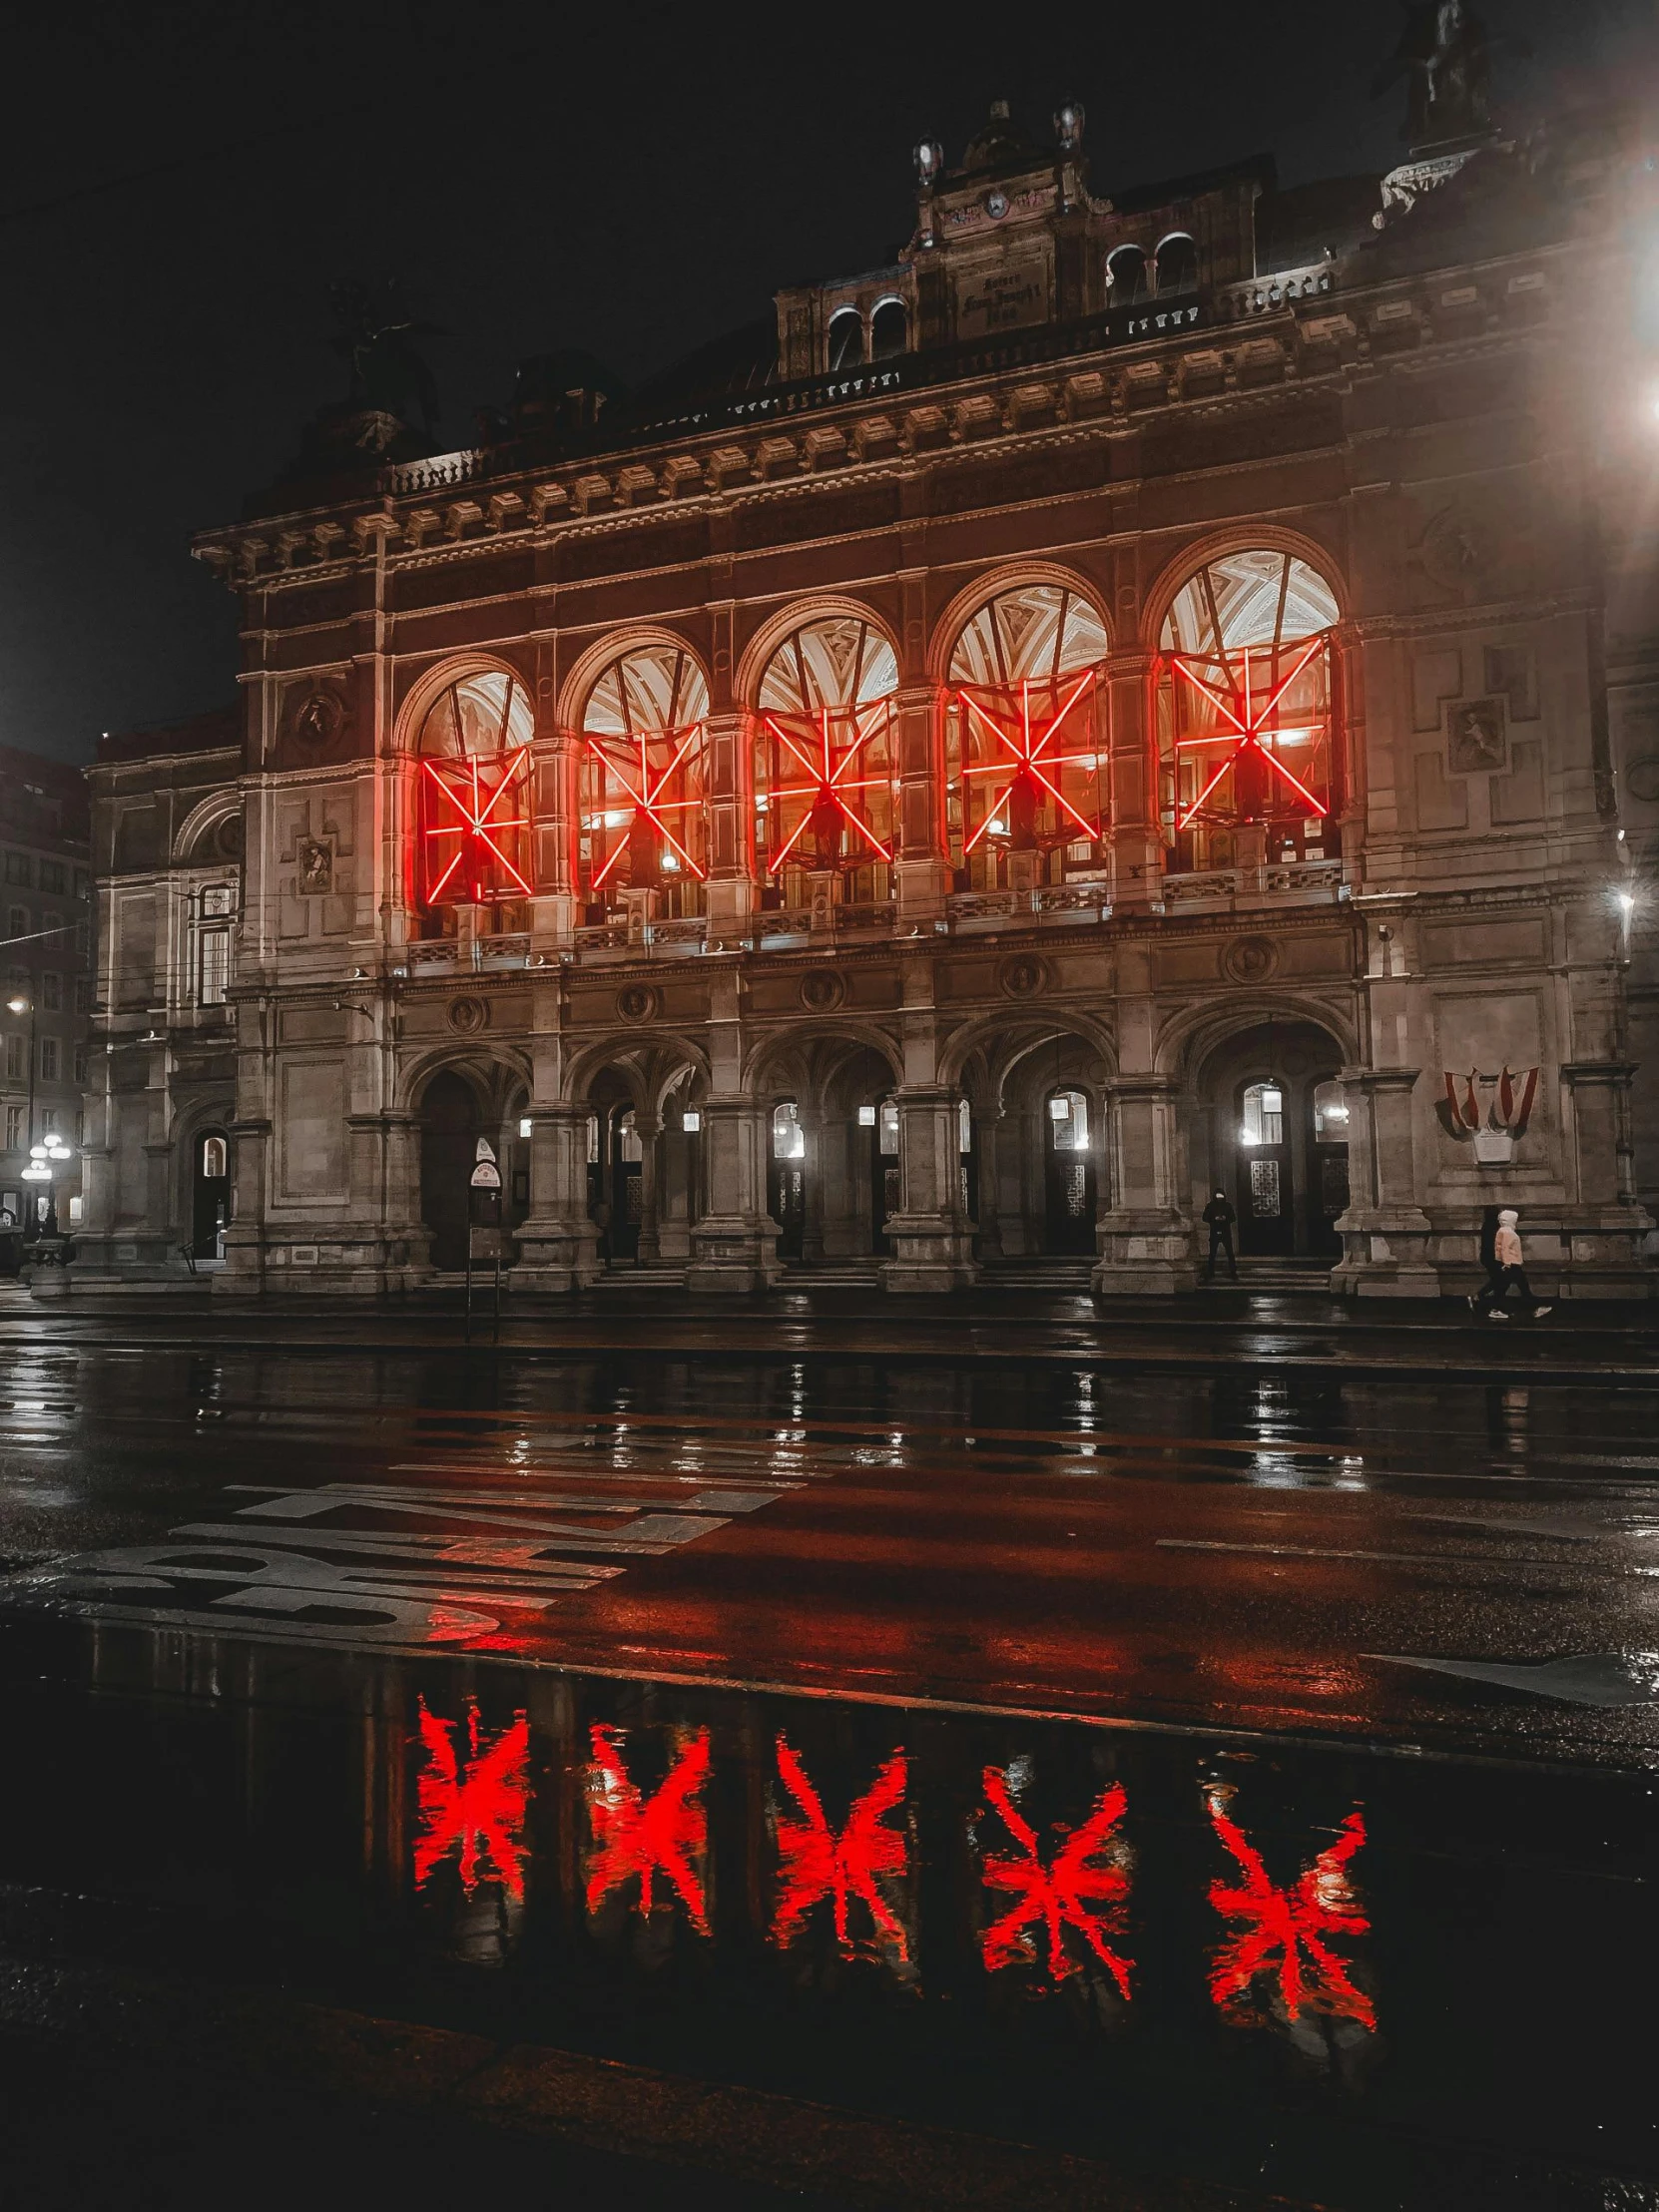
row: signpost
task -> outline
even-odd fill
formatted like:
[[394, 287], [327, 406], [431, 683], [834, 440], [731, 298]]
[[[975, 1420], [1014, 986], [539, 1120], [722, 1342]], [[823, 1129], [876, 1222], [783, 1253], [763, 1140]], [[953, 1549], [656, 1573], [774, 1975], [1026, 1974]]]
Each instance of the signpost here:
[[498, 1343], [500, 1323], [501, 1197], [502, 1183], [494, 1149], [487, 1137], [480, 1136], [476, 1141], [475, 1160], [469, 1179], [465, 1313], [465, 1342], [471, 1343], [474, 1237], [480, 1210], [488, 1217], [483, 1225], [490, 1228], [494, 1265], [493, 1290], [493, 1338]]

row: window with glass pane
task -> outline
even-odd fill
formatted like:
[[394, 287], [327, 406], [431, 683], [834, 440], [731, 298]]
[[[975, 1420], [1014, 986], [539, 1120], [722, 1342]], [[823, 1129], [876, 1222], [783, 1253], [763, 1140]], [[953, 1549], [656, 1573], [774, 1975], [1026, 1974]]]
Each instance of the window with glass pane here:
[[1282, 1087], [1275, 1083], [1255, 1083], [1244, 1091], [1242, 1138], [1247, 1145], [1277, 1146], [1283, 1142], [1284, 1095]]
[[1239, 828], [1260, 825], [1269, 863], [1328, 857], [1334, 790], [1330, 631], [1339, 613], [1331, 587], [1307, 563], [1287, 553], [1263, 550], [1224, 555], [1203, 566], [1178, 594], [1164, 625], [1157, 686], [1163, 828], [1178, 871], [1234, 865]]
[[1074, 1088], [1051, 1094], [1048, 1105], [1054, 1149], [1083, 1152], [1089, 1149], [1089, 1117], [1087, 1096]]
[[199, 1003], [204, 1006], [223, 1004], [227, 998], [230, 970], [230, 930], [224, 927], [212, 927], [201, 930], [199, 941]]
[[659, 914], [678, 917], [702, 912], [706, 877], [707, 681], [693, 657], [675, 646], [652, 643], [623, 652], [602, 671], [584, 704], [579, 782], [579, 869], [586, 900], [601, 913], [618, 904], [623, 888], [654, 890]]
[[60, 1070], [60, 1049], [59, 1040], [53, 1037], [43, 1037], [40, 1041], [40, 1075], [43, 1080], [54, 1081], [58, 1079]]
[[777, 1161], [802, 1160], [805, 1154], [805, 1135], [800, 1123], [798, 1105], [793, 1101], [784, 1101], [775, 1106], [773, 1118], [773, 1156]]
[[894, 767], [893, 697], [898, 671], [892, 646], [870, 623], [835, 615], [806, 624], [782, 643], [766, 665], [757, 700], [755, 769], [757, 857], [787, 908], [808, 902], [811, 874], [832, 870], [840, 876], [843, 895], [854, 901], [883, 899], [889, 894], [894, 826], [893, 789]]
[[1332, 1078], [1317, 1085], [1314, 1092], [1315, 1136], [1319, 1142], [1346, 1144], [1348, 1140], [1350, 1113], [1342, 1083]]
[[464, 677], [444, 689], [426, 712], [420, 728], [420, 861], [417, 883], [424, 905], [486, 904], [528, 897], [532, 891], [531, 747], [535, 724], [529, 697], [517, 680], [500, 671], [485, 671]]
[[63, 997], [61, 975], [54, 971], [45, 971], [42, 976], [42, 1004], [44, 1009], [52, 1011], [61, 1010]]
[[1106, 694], [1100, 676], [1109, 646], [1100, 616], [1088, 601], [1058, 585], [1034, 584], [1000, 594], [971, 617], [956, 642], [949, 662], [946, 707], [947, 827], [952, 858], [968, 888], [1008, 888], [1026, 853], [1024, 883], [1104, 876]]
[[881, 1103], [879, 1111], [878, 1150], [883, 1156], [896, 1157], [899, 1150], [899, 1111], [895, 1102], [888, 1100]]

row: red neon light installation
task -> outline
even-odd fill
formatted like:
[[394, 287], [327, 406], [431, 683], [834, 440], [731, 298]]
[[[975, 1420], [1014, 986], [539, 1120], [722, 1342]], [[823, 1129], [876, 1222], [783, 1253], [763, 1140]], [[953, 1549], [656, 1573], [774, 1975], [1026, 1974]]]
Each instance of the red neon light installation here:
[[1009, 1893], [1016, 1901], [980, 1937], [985, 1966], [993, 1972], [1036, 1955], [1032, 1937], [1045, 1937], [1048, 1969], [1056, 1981], [1080, 1970], [1081, 1962], [1065, 1947], [1065, 1931], [1073, 1930], [1111, 1975], [1122, 1997], [1129, 1998], [1133, 1962], [1116, 1947], [1125, 1935], [1130, 1882], [1118, 1829], [1127, 1807], [1124, 1786], [1115, 1783], [1099, 1798], [1084, 1825], [1070, 1832], [1055, 1827], [1057, 1842], [1045, 1864], [1037, 1835], [1012, 1803], [1005, 1771], [985, 1768], [983, 1789], [1018, 1849], [1016, 1855], [984, 1858], [981, 1875], [988, 1888]]
[[592, 1758], [588, 1771], [588, 1799], [594, 1846], [588, 1865], [587, 1902], [591, 1914], [632, 1881], [639, 1883], [638, 1910], [648, 1916], [654, 1908], [654, 1885], [659, 1874], [700, 1933], [709, 1935], [700, 1863], [707, 1849], [707, 1814], [700, 1797], [712, 1766], [709, 1731], [701, 1728], [676, 1755], [662, 1784], [647, 1800], [630, 1778], [613, 1728], [597, 1722], [590, 1727]]
[[1376, 2025], [1375, 2004], [1352, 1980], [1348, 1962], [1331, 1947], [1334, 1936], [1366, 1935], [1370, 1927], [1351, 1890], [1346, 1869], [1367, 1840], [1363, 1816], [1357, 1808], [1347, 1816], [1337, 1841], [1316, 1857], [1291, 1888], [1280, 1888], [1269, 1879], [1262, 1858], [1228, 1814], [1222, 1797], [1215, 1793], [1208, 1802], [1212, 1825], [1239, 1870], [1239, 1879], [1216, 1878], [1209, 1891], [1210, 1902], [1221, 1915], [1238, 1923], [1237, 1931], [1216, 1951], [1209, 1974], [1212, 1997], [1220, 2009], [1238, 2006], [1259, 1976], [1269, 1975], [1286, 2013], [1293, 2018], [1304, 2009], [1352, 2019], [1372, 2030]]
[[530, 1789], [528, 1767], [529, 1723], [523, 1711], [491, 1743], [482, 1738], [476, 1701], [468, 1701], [465, 1759], [456, 1751], [461, 1724], [448, 1724], [431, 1714], [422, 1700], [418, 1706], [418, 1726], [427, 1761], [417, 1780], [418, 1833], [414, 1845], [415, 1888], [423, 1888], [443, 1861], [455, 1853], [462, 1890], [469, 1898], [485, 1876], [499, 1883], [514, 1902], [522, 1901], [526, 1848], [522, 1840]]
[[425, 760], [422, 764], [422, 834], [425, 851], [425, 899], [431, 905], [443, 900], [482, 903], [505, 897], [532, 896], [532, 887], [514, 854], [523, 855], [522, 841], [529, 830], [529, 747], [497, 759]]
[[800, 1813], [779, 1818], [780, 1889], [771, 1939], [786, 1949], [797, 1938], [811, 1911], [825, 1899], [831, 1903], [836, 1940], [844, 1956], [851, 1958], [856, 1948], [849, 1932], [849, 1907], [854, 1899], [865, 1907], [878, 1935], [895, 1947], [900, 1961], [909, 1956], [905, 1933], [879, 1892], [879, 1882], [906, 1874], [909, 1847], [903, 1830], [886, 1825], [889, 1817], [903, 1806], [908, 1769], [902, 1749], [882, 1765], [870, 1789], [853, 1803], [839, 1833], [832, 1829], [802, 1761], [780, 1733], [776, 1741], [780, 1778]]
[[873, 739], [888, 735], [889, 702], [880, 700], [864, 707], [820, 707], [810, 715], [785, 715], [763, 710], [762, 720], [782, 748], [779, 758], [785, 772], [804, 780], [769, 786], [769, 832], [774, 842], [766, 857], [767, 871], [776, 877], [811, 830], [814, 848], [801, 851], [797, 865], [838, 866], [842, 823], [855, 833], [854, 859], [875, 857], [889, 863], [893, 854], [869, 821], [870, 801], [863, 794], [890, 793], [890, 773], [855, 774], [870, 765], [868, 750]]
[[618, 736], [589, 733], [586, 744], [602, 766], [605, 783], [616, 786], [624, 811], [632, 810], [632, 833], [619, 839], [602, 865], [593, 872], [590, 889], [599, 891], [624, 858], [633, 855], [637, 874], [639, 840], [659, 839], [698, 880], [706, 880], [706, 872], [684, 842], [685, 817], [702, 805], [698, 798], [686, 795], [681, 772], [693, 750], [701, 744], [704, 726], [700, 722], [682, 730]]
[[1182, 654], [1171, 655], [1172, 670], [1219, 714], [1225, 727], [1176, 739], [1176, 752], [1204, 753], [1206, 770], [1217, 749], [1223, 752], [1196, 798], [1178, 814], [1178, 829], [1187, 831], [1200, 817], [1225, 777], [1238, 774], [1250, 761], [1261, 761], [1289, 790], [1293, 804], [1312, 817], [1324, 819], [1327, 805], [1287, 767], [1274, 747], [1288, 736], [1313, 738], [1324, 730], [1285, 730], [1280, 719], [1281, 704], [1296, 681], [1327, 648], [1324, 637], [1314, 637], [1294, 655], [1288, 672], [1276, 681], [1258, 679], [1253, 697], [1251, 661], [1276, 660], [1279, 655], [1246, 649], [1220, 665], [1230, 687], [1225, 695]]
[[1033, 833], [1018, 834], [1022, 815], [1031, 819], [1051, 800], [1060, 814], [1059, 841], [1098, 840], [1102, 832], [1099, 819], [1090, 820], [1073, 805], [1061, 788], [1065, 769], [1080, 766], [1095, 772], [1096, 752], [1083, 727], [1086, 718], [1073, 712], [1093, 691], [1096, 673], [1091, 669], [1065, 683], [1054, 685], [1023, 679], [1016, 690], [1002, 691], [957, 687], [956, 696], [968, 721], [987, 747], [988, 757], [961, 769], [969, 796], [967, 819], [980, 818], [964, 840], [964, 861], [992, 830], [1028, 844], [1037, 841]]

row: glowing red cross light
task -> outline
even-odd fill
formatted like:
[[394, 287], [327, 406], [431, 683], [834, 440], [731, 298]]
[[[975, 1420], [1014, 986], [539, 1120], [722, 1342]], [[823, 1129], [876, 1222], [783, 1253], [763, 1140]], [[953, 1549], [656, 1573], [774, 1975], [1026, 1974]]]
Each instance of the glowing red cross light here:
[[1194, 669], [1183, 654], [1170, 656], [1175, 671], [1224, 717], [1231, 730], [1178, 741], [1177, 751], [1199, 751], [1225, 744], [1228, 752], [1197, 798], [1180, 818], [1179, 829], [1186, 831], [1233, 765], [1253, 753], [1268, 764], [1278, 777], [1294, 791], [1317, 819], [1326, 816], [1326, 805], [1287, 768], [1268, 739], [1287, 734], [1274, 730], [1273, 719], [1289, 688], [1327, 644], [1323, 634], [1310, 640], [1283, 679], [1256, 699], [1252, 699], [1250, 650], [1241, 653], [1243, 684], [1234, 683], [1231, 666], [1226, 664], [1230, 692], [1224, 695]]
[[1129, 1998], [1132, 1961], [1113, 1946], [1123, 1936], [1130, 1882], [1122, 1865], [1098, 1862], [1116, 1843], [1116, 1831], [1127, 1807], [1124, 1786], [1114, 1783], [1099, 1799], [1084, 1825], [1068, 1833], [1056, 1828], [1060, 1840], [1045, 1866], [1037, 1835], [1012, 1804], [1005, 1771], [984, 1769], [983, 1789], [1018, 1848], [1018, 1856], [985, 1857], [981, 1873], [986, 1887], [1011, 1893], [1016, 1901], [980, 1937], [986, 1969], [995, 1971], [1035, 1954], [1026, 1930], [1046, 1935], [1048, 1967], [1056, 1981], [1081, 1969], [1064, 1944], [1065, 1930], [1074, 1930], [1112, 1976], [1123, 1998]]
[[492, 1876], [515, 1902], [522, 1901], [525, 1848], [521, 1841], [530, 1789], [528, 1770], [529, 1726], [526, 1713], [519, 1712], [510, 1726], [487, 1744], [481, 1736], [477, 1705], [470, 1703], [465, 1725], [467, 1751], [464, 1763], [456, 1753], [460, 1724], [448, 1724], [431, 1714], [420, 1700], [417, 1727], [428, 1760], [417, 1781], [418, 1834], [414, 1846], [414, 1878], [417, 1889], [425, 1886], [441, 1862], [456, 1852], [462, 1890], [470, 1898], [482, 1878], [480, 1863], [487, 1860]]
[[984, 818], [964, 846], [964, 859], [996, 821], [1006, 800], [1022, 778], [1047, 793], [1090, 840], [1100, 837], [1100, 824], [1090, 822], [1071, 805], [1049, 773], [1074, 764], [1097, 765], [1094, 751], [1063, 754], [1051, 750], [1069, 713], [1094, 682], [1094, 671], [1084, 671], [1047, 722], [1033, 720], [1031, 680], [1023, 680], [1017, 702], [1010, 697], [991, 714], [965, 690], [957, 689], [958, 700], [999, 752], [991, 761], [964, 767], [964, 778], [1000, 779], [984, 804]]
[[764, 721], [809, 777], [802, 786], [779, 786], [770, 794], [774, 801], [805, 799], [810, 801], [797, 827], [779, 852], [768, 861], [770, 871], [776, 873], [822, 808], [834, 808], [884, 862], [891, 860], [891, 852], [846, 799], [848, 793], [885, 788], [890, 780], [884, 776], [853, 777], [849, 772], [858, 766], [864, 748], [882, 725], [886, 713], [884, 700], [871, 709], [851, 713], [851, 737], [842, 745], [831, 732], [835, 711], [824, 706], [813, 715], [789, 718], [805, 728], [794, 734], [773, 713], [764, 713]]
[[887, 1816], [903, 1804], [907, 1774], [905, 1755], [900, 1749], [883, 1764], [869, 1790], [851, 1805], [846, 1822], [838, 1834], [831, 1828], [801, 1760], [780, 1733], [776, 1741], [780, 1776], [802, 1817], [785, 1815], [779, 1820], [780, 1890], [771, 1939], [786, 1949], [799, 1934], [811, 1910], [824, 1899], [831, 1900], [836, 1940], [844, 1956], [854, 1956], [847, 1912], [853, 1898], [863, 1902], [879, 1936], [895, 1946], [900, 1960], [908, 1958], [905, 1933], [876, 1888], [882, 1878], [903, 1876], [908, 1866], [908, 1844], [904, 1833], [886, 1825]]
[[593, 1754], [588, 1773], [588, 1793], [594, 1848], [588, 1864], [587, 1901], [590, 1914], [633, 1879], [639, 1882], [638, 1909], [645, 1916], [653, 1910], [655, 1877], [660, 1873], [701, 1934], [709, 1935], [702, 1879], [695, 1864], [707, 1847], [707, 1814], [700, 1797], [711, 1767], [710, 1732], [703, 1728], [677, 1754], [662, 1784], [648, 1800], [630, 1780], [612, 1727], [596, 1723], [589, 1728]]
[[531, 887], [502, 844], [530, 825], [527, 810], [510, 817], [500, 811], [511, 795], [521, 796], [527, 785], [528, 746], [497, 762], [467, 756], [454, 762], [423, 761], [428, 795], [425, 840], [438, 848], [429, 856], [429, 870], [440, 869], [428, 886], [426, 897], [434, 903], [458, 874], [476, 902], [489, 895], [492, 858], [524, 895], [531, 896]]
[[[642, 816], [673, 849], [685, 866], [702, 881], [707, 875], [670, 828], [667, 816], [691, 812], [699, 803], [692, 799], [671, 800], [665, 797], [679, 769], [704, 732], [700, 722], [680, 732], [639, 733], [629, 737], [589, 735], [588, 742], [609, 776], [616, 779], [638, 822]], [[593, 880], [592, 888], [598, 890], [628, 849], [628, 840], [623, 837]], [[667, 767], [654, 777], [650, 765], [650, 748], [666, 743], [674, 748]]]
[[1305, 1868], [1295, 1885], [1283, 1889], [1270, 1881], [1260, 1855], [1228, 1815], [1220, 1797], [1211, 1797], [1209, 1809], [1215, 1832], [1239, 1868], [1242, 1881], [1221, 1877], [1212, 1883], [1208, 1897], [1218, 1913], [1242, 1925], [1216, 1951], [1210, 1974], [1211, 1997], [1223, 2010], [1236, 2004], [1259, 1975], [1272, 1973], [1286, 2012], [1292, 2018], [1305, 2009], [1354, 2019], [1370, 2030], [1377, 2024], [1373, 2001], [1352, 1981], [1348, 1963], [1330, 1947], [1333, 1936], [1368, 1934], [1370, 1923], [1359, 1909], [1348, 1882], [1346, 1867], [1367, 1841], [1363, 1816], [1357, 1808], [1347, 1816], [1338, 1839]]

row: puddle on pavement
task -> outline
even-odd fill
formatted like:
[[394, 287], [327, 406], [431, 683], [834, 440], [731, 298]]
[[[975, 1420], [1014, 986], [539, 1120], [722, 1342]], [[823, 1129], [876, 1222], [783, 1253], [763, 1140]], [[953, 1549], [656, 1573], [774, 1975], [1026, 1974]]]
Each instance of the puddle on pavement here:
[[[344, 1657], [126, 1628], [14, 1623], [0, 1633], [17, 1787], [0, 1827], [0, 1883], [118, 1900], [110, 1925], [188, 1969], [284, 1982], [353, 2005], [1061, 2147], [1118, 2163], [1356, 2206], [1647, 2202], [1602, 2192], [1655, 2169], [1644, 1958], [1654, 1956], [1652, 1792], [1642, 1779], [1208, 1745], [1194, 1738], [427, 1660]], [[1557, 2167], [1580, 2168], [1587, 2195], [1564, 2195]]]

